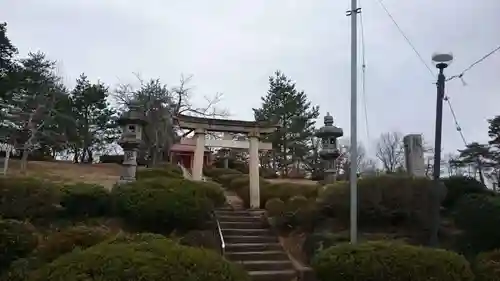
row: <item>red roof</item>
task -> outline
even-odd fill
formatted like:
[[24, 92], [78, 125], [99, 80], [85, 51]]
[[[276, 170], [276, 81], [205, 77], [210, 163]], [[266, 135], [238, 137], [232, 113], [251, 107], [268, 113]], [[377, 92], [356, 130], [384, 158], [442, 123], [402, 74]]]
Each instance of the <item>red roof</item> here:
[[[175, 145], [174, 143], [170, 149], [170, 151], [175, 152], [194, 152], [196, 148], [196, 146], [192, 145], [176, 143]], [[209, 152], [211, 151], [206, 148], [205, 147], [205, 152]]]

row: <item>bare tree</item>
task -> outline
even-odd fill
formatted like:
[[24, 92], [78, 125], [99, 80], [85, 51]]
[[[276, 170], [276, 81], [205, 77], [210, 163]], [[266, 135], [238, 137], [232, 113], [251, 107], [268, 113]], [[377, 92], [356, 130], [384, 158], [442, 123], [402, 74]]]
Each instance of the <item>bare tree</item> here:
[[[346, 144], [341, 147], [341, 153], [336, 162], [337, 170], [337, 174], [340, 175], [342, 174], [348, 177], [350, 169], [350, 162], [351, 164], [350, 155], [350, 145]], [[367, 166], [368, 162], [366, 150], [363, 144], [358, 143], [357, 148], [357, 158], [356, 160], [357, 172], [360, 173], [364, 172]]]
[[403, 138], [401, 133], [397, 132], [389, 132], [381, 134], [381, 135], [377, 143], [377, 148], [376, 157], [380, 160], [382, 164], [384, 169], [388, 172], [396, 172], [398, 168], [403, 167], [404, 163], [404, 157]]
[[172, 117], [181, 114], [194, 115], [206, 117], [215, 117], [226, 116], [227, 112], [216, 108], [222, 97], [221, 93], [216, 94], [214, 98], [210, 99], [206, 96], [207, 105], [202, 107], [196, 107], [191, 102], [191, 88], [186, 86], [191, 80], [192, 76], [186, 77], [181, 75], [180, 85], [169, 89], [166, 85], [161, 83], [159, 79], [152, 79], [145, 83], [138, 74], [136, 76], [140, 83], [139, 89], [135, 89], [129, 84], [120, 84], [115, 92], [114, 97], [122, 110], [126, 110], [128, 106], [132, 101], [140, 104], [144, 110], [147, 123], [144, 133], [144, 144], [141, 150], [144, 157], [149, 159], [153, 167], [168, 156], [172, 144], [176, 142], [179, 137], [177, 133]]

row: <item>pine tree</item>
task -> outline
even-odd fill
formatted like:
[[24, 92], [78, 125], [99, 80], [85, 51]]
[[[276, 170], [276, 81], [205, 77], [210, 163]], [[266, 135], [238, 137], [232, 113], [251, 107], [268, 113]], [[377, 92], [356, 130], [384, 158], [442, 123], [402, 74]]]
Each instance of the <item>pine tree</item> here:
[[283, 125], [281, 129], [267, 137], [267, 141], [272, 142], [274, 151], [273, 160], [273, 169], [279, 169], [286, 175], [288, 175], [288, 169], [290, 164], [299, 163], [308, 153], [311, 137], [314, 133], [315, 129], [315, 120], [319, 115], [319, 106], [312, 106], [304, 91], [297, 91], [295, 83], [281, 72], [277, 70], [274, 75], [269, 78], [269, 89], [266, 96], [262, 98], [262, 104], [261, 108], [253, 109], [255, 120], [273, 120], [278, 121]]
[[74, 159], [75, 162], [82, 162], [93, 163], [93, 151], [108, 143], [107, 137], [112, 129], [111, 120], [115, 112], [108, 106], [107, 100], [109, 93], [108, 88], [103, 84], [99, 82], [95, 84], [90, 83], [85, 74], [81, 74], [77, 80], [77, 84], [71, 93], [70, 98], [73, 118], [76, 126], [72, 136], [73, 149], [75, 154]]

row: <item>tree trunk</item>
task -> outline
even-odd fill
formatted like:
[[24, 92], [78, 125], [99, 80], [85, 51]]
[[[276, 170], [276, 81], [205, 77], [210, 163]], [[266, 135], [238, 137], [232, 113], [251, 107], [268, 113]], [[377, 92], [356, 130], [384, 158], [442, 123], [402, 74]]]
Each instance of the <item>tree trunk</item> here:
[[73, 161], [75, 164], [79, 163], [79, 150], [76, 146], [73, 150], [74, 155], [73, 157]]
[[87, 156], [87, 162], [88, 164], [92, 164], [93, 162], [93, 154], [89, 146], [88, 148], [87, 146], [86, 150], [87, 154], [86, 152]]
[[29, 152], [28, 149], [23, 149], [21, 161], [21, 172], [22, 174], [26, 174], [27, 170], [27, 165]]

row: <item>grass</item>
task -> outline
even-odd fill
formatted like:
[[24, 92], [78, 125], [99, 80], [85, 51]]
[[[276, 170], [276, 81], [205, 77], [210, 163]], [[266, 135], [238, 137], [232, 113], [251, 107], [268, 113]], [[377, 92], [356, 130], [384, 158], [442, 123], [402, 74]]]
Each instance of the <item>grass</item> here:
[[[107, 188], [111, 188], [119, 179], [121, 170], [121, 166], [117, 164], [76, 164], [65, 161], [29, 161], [28, 163], [26, 176], [29, 176], [46, 179], [58, 183], [72, 183], [81, 182], [99, 184]], [[20, 166], [20, 160], [14, 159], [10, 159], [7, 174], [10, 175], [21, 175]]]

